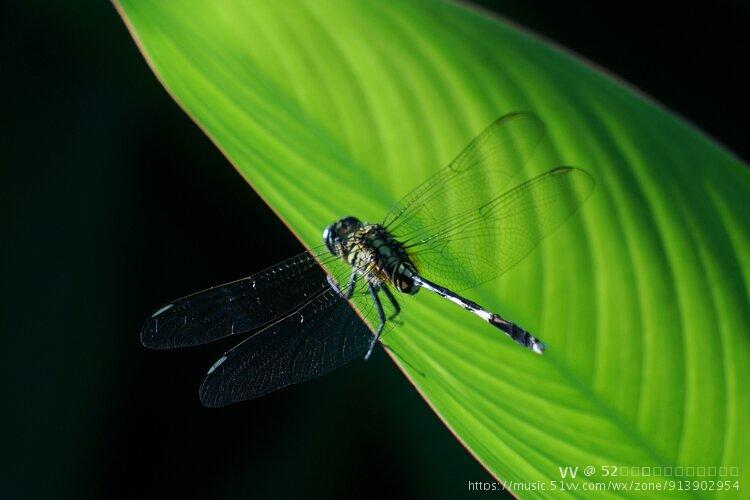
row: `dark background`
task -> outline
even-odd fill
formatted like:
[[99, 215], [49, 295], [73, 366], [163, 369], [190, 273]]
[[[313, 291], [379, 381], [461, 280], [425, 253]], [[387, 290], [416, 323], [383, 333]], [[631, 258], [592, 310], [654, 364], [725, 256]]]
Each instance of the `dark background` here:
[[[381, 351], [368, 363], [356, 362], [323, 378], [249, 403], [217, 410], [201, 408], [196, 391], [202, 376], [227, 345], [168, 352], [150, 352], [139, 346], [137, 335], [143, 320], [155, 308], [188, 292], [241, 277], [301, 250], [300, 245], [154, 79], [111, 4], [30, 1], [1, 6], [3, 102], [1, 232], [2, 277], [0, 295], [2, 402], [0, 493], [5, 498], [68, 497], [312, 497], [404, 495], [410, 497], [453, 498], [467, 494], [468, 481], [490, 481], [489, 475], [465, 452]], [[695, 123], [747, 160], [750, 156], [747, 124], [748, 8], [741, 2], [715, 2], [658, 10], [653, 2], [516, 1], [480, 3], [570, 48], [624, 78]]]

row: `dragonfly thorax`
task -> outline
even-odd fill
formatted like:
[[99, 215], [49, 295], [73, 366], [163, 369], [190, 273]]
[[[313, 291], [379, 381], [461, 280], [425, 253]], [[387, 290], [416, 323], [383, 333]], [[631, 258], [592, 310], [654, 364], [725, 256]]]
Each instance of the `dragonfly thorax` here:
[[402, 243], [397, 240], [382, 226], [378, 224], [364, 224], [354, 217], [346, 217], [330, 225], [324, 232], [324, 240], [330, 252], [348, 263], [361, 275], [372, 281], [389, 283], [402, 293], [415, 294], [419, 289], [414, 280], [418, 273], [415, 266]]

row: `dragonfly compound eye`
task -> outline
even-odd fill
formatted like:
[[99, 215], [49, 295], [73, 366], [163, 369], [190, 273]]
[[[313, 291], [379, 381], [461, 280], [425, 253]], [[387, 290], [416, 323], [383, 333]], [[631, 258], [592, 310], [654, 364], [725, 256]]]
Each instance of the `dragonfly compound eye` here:
[[335, 231], [334, 229], [335, 223], [328, 226], [323, 232], [323, 241], [328, 250], [331, 254], [336, 255], [335, 246]]
[[336, 226], [336, 232], [338, 236], [343, 238], [347, 236], [361, 226], [362, 224], [358, 219], [352, 216], [347, 216], [337, 221]]
[[338, 220], [327, 227], [323, 233], [323, 240], [329, 252], [334, 255], [338, 255], [342, 243], [355, 231], [363, 225], [356, 217], [348, 216]]

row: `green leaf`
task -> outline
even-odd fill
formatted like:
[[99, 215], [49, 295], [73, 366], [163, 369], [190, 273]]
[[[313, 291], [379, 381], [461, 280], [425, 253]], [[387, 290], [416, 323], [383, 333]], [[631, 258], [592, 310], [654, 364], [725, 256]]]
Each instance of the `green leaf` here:
[[[451, 160], [484, 127], [499, 116], [514, 110], [531, 110], [546, 122], [547, 137], [523, 172], [527, 178], [561, 164], [581, 167], [596, 177], [597, 188], [578, 213], [507, 274], [466, 294], [471, 298], [517, 322], [548, 343], [548, 351], [541, 357], [522, 349], [461, 309], [426, 293], [402, 298], [404, 323], [384, 340], [423, 375], [404, 365], [400, 366], [450, 429], [497, 478], [510, 481], [560, 481], [559, 467], [593, 465], [598, 471], [588, 478], [579, 471], [575, 484], [605, 481], [603, 465], [652, 468], [643, 481], [667, 479], [731, 479], [750, 484], [750, 401], [742, 381], [750, 381], [750, 176], [746, 166], [703, 134], [626, 85], [505, 22], [457, 4], [426, 0], [410, 2], [248, 2], [228, 0], [185, 0], [178, 2], [120, 0], [117, 5], [150, 64], [165, 86], [283, 220], [309, 246], [319, 245], [322, 228], [344, 214], [377, 221], [398, 198]], [[514, 487], [524, 497], [551, 494]], [[726, 469], [672, 469], [669, 476], [666, 467], [737, 467]], [[686, 495], [713, 495], [709, 492], [682, 492]]]

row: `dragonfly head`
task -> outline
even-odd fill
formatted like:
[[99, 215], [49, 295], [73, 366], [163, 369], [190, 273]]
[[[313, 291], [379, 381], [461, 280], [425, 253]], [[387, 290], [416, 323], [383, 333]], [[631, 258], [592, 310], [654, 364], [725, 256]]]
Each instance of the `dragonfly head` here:
[[355, 231], [363, 225], [356, 217], [348, 216], [338, 220], [327, 227], [323, 233], [323, 240], [330, 253], [336, 256], [345, 257], [345, 251], [344, 241]]

